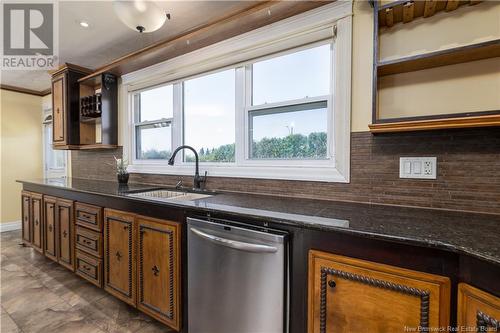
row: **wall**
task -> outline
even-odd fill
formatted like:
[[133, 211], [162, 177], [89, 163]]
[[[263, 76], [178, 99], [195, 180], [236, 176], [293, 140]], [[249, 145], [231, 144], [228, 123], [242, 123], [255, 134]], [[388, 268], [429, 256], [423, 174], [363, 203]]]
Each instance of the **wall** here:
[[[209, 178], [208, 188], [221, 190], [333, 200], [341, 200], [477, 211], [500, 214], [500, 165], [498, 161], [500, 154], [500, 130], [493, 128], [411, 133], [374, 136], [368, 132], [368, 126], [371, 122], [373, 35], [373, 10], [366, 1], [355, 1], [354, 6], [353, 29], [353, 53], [351, 149], [351, 184], [312, 182], [257, 180], [230, 178]], [[108, 164], [113, 162], [113, 155], [121, 155], [121, 150], [103, 152], [91, 152], [79, 151], [73, 153], [73, 177], [115, 180], [115, 176]], [[438, 156], [438, 180], [417, 180], [399, 179], [399, 156]], [[133, 174], [130, 181], [169, 185], [173, 185], [181, 178], [186, 185], [192, 182], [192, 177], [137, 174]], [[424, 100], [433, 102], [440, 94], [431, 90], [432, 96], [419, 93], [414, 102], [416, 106]], [[477, 77], [465, 80], [465, 86], [454, 92], [460, 95], [481, 77]], [[474, 105], [479, 105], [480, 100], [472, 95], [471, 100]], [[421, 34], [420, 40], [429, 40], [429, 34]], [[440, 81], [428, 77], [430, 85]], [[398, 49], [390, 43], [391, 48]], [[494, 79], [498, 80], [498, 73]], [[403, 99], [400, 103], [407, 102]]]
[[14, 181], [18, 179], [40, 178], [43, 174], [42, 161], [42, 97], [2, 90], [0, 94], [1, 136], [1, 186], [1, 223], [17, 221], [21, 221], [21, 207], [20, 194], [22, 186]]

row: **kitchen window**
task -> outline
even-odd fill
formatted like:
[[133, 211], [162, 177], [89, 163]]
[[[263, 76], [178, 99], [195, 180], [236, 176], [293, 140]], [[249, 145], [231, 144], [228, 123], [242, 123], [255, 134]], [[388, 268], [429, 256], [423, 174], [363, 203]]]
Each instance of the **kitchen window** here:
[[193, 173], [194, 156], [188, 149], [177, 155], [174, 166], [169, 166], [166, 160], [170, 157], [172, 150], [181, 145], [191, 145], [199, 154], [201, 173], [207, 170], [209, 176], [348, 182], [349, 176], [351, 36], [352, 32], [351, 2], [337, 2], [286, 20], [181, 56], [122, 77], [122, 101], [129, 111], [129, 117], [123, 125], [131, 129], [123, 131], [124, 152], [131, 162], [131, 172], [188, 175]]
[[[184, 144], [189, 145], [196, 149], [199, 155], [200, 162], [235, 162], [235, 68], [226, 70], [186, 80], [183, 84], [184, 92], [183, 107], [184, 123]], [[194, 162], [194, 154], [186, 149], [184, 157], [185, 162]]]
[[172, 150], [172, 133], [173, 111], [173, 85], [167, 85], [165, 86], [157, 87], [139, 92], [134, 94], [134, 101], [135, 119], [134, 123], [135, 131], [135, 151], [136, 159], [141, 160], [153, 159], [154, 160], [164, 160], [170, 157]]

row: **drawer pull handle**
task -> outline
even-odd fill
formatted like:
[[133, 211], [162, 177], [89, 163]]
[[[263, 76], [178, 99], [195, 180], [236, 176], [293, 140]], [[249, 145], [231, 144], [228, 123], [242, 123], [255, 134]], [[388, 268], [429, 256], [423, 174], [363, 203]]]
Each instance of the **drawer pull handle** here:
[[82, 265], [82, 266], [85, 270], [90, 271], [91, 269], [91, 268], [85, 265]]
[[35, 220], [35, 225], [38, 226], [38, 222], [39, 224], [38, 220]]
[[64, 229], [63, 233], [62, 233], [64, 238], [68, 237], [67, 236], [67, 231], [65, 230]]
[[336, 287], [336, 282], [333, 280], [329, 280], [328, 283], [329, 287], [334, 288]]
[[155, 265], [152, 269], [154, 276], [158, 276], [160, 272], [159, 268]]
[[82, 214], [80, 215], [86, 219], [91, 219], [91, 215], [85, 213], [80, 213]]
[[54, 227], [50, 224], [48, 227], [49, 232], [52, 232], [53, 228]]
[[120, 260], [122, 256], [123, 255], [119, 252], [121, 251], [117, 251], [115, 255], [116, 255], [117, 260], [120, 261]]

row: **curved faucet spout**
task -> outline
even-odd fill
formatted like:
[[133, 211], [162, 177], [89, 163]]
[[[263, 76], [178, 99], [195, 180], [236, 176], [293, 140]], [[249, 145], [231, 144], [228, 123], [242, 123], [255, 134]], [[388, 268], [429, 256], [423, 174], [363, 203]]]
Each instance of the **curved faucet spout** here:
[[201, 189], [201, 184], [206, 182], [206, 176], [204, 176], [200, 177], [199, 172], [199, 157], [197, 151], [192, 147], [187, 145], [183, 145], [178, 147], [173, 151], [173, 152], [168, 162], [169, 165], [174, 165], [176, 153], [177, 154], [180, 150], [184, 149], [188, 149], [192, 151], [194, 153], [195, 157], [195, 169], [194, 184], [194, 188], [197, 189]]

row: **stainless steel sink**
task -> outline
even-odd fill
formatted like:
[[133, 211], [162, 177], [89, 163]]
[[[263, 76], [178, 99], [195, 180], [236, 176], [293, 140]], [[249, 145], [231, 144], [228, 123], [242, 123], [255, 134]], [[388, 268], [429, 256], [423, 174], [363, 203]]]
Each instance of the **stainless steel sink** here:
[[139, 192], [134, 192], [126, 194], [129, 196], [159, 201], [168, 201], [172, 200], [183, 201], [192, 201], [200, 199], [207, 198], [212, 196], [212, 194], [198, 193], [191, 192], [177, 191], [162, 189], [156, 190], [151, 190]]

